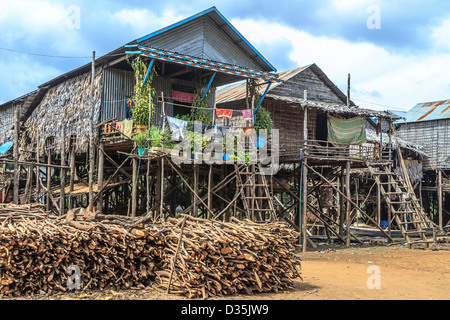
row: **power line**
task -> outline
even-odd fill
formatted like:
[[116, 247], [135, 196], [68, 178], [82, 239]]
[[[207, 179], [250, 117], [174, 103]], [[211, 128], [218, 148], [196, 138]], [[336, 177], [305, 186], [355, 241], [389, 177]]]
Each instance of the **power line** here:
[[408, 111], [403, 108], [396, 107], [384, 105], [375, 103], [362, 100], [352, 98], [352, 100], [353, 100], [366, 103], [379, 106], [388, 108], [393, 109], [399, 111]]
[[92, 57], [84, 56], [75, 57], [73, 56], [61, 56], [44, 54], [28, 52], [10, 49], [8, 48], [4, 48], [0, 47], [0, 50], [8, 51], [11, 52], [24, 54], [36, 56], [46, 57], [53, 58], [72, 59], [85, 59], [90, 58]]

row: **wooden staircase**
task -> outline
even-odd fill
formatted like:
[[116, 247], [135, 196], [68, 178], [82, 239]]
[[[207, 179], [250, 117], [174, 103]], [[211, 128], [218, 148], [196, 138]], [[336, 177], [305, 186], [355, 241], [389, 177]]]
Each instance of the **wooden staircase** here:
[[[415, 244], [424, 244], [428, 247], [430, 243], [436, 243], [434, 224], [428, 218], [424, 212], [408, 180], [409, 178], [404, 170], [399, 174], [391, 170], [388, 164], [373, 167], [366, 161], [367, 167], [374, 178], [385, 201], [388, 206], [391, 213], [391, 223], [395, 221], [408, 245], [411, 247]], [[432, 233], [432, 239], [427, 234], [430, 230]]]
[[237, 175], [237, 187], [241, 194], [240, 193], [244, 208], [247, 213], [247, 217], [253, 221], [271, 221], [276, 219], [276, 215], [271, 194], [270, 193], [267, 180], [259, 162], [257, 164], [246, 166], [248, 167], [242, 166], [240, 170], [238, 164], [235, 164], [235, 168]]

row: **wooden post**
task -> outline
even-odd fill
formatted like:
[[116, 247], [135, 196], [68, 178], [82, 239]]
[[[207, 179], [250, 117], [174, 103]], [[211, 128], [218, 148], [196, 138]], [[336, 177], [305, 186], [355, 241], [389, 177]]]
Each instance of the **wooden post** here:
[[348, 76], [348, 80], [347, 95], [347, 107], [350, 107], [350, 92], [351, 76], [349, 72]]
[[[36, 203], [39, 203], [40, 185], [40, 169], [39, 164], [36, 168]], [[39, 139], [39, 129], [37, 133], [36, 146], [36, 162], [39, 163], [40, 163], [40, 158]]]
[[[308, 169], [306, 165], [304, 165], [303, 168], [302, 187], [301, 185], [302, 191], [302, 197], [301, 201], [302, 201], [301, 223], [301, 231], [300, 231], [302, 239], [302, 251], [306, 253], [306, 249], [307, 239], [306, 241], [307, 234], [306, 230], [307, 224], [307, 187], [308, 181], [307, 183], [308, 175]], [[306, 164], [308, 159], [304, 159], [304, 164]]]
[[381, 194], [380, 185], [381, 184], [377, 183], [377, 217], [377, 223], [380, 227], [381, 223]]
[[93, 200], [94, 196], [93, 191], [94, 176], [93, 178], [95, 164], [94, 159], [94, 135], [93, 130], [94, 101], [93, 96], [95, 76], [95, 51], [93, 51], [92, 58], [91, 73], [92, 71], [91, 78], [90, 103], [90, 110], [89, 133], [89, 211], [93, 213], [93, 207], [94, 205]]
[[438, 219], [439, 227], [442, 231], [443, 225], [443, 206], [442, 187], [442, 170], [440, 169], [438, 169]]
[[[340, 203], [339, 218], [339, 235], [343, 237], [343, 228], [345, 217], [345, 213], [344, 209], [345, 209], [344, 201], [345, 201], [343, 197], [341, 195], [339, 205]], [[339, 187], [342, 195], [343, 194], [345, 193], [345, 188], [344, 183], [345, 185], [344, 178], [345, 180], [344, 170], [344, 166], [341, 166], [341, 170], [339, 178]]]
[[[306, 241], [307, 234], [306, 230], [307, 222], [307, 190], [308, 170], [306, 165], [304, 165], [303, 168], [303, 185], [299, 187], [303, 188], [302, 193], [302, 201], [301, 224], [302, 246], [303, 252], [306, 252], [306, 248], [307, 240]], [[303, 148], [304, 146], [303, 154], [304, 160], [303, 158], [304, 164], [308, 163], [305, 155], [308, 137], [308, 132], [307, 123], [308, 111], [306, 105], [304, 108], [303, 131], [303, 137], [304, 141]], [[306, 98], [306, 91], [305, 96]]]
[[[66, 170], [62, 167], [60, 170], [60, 179], [61, 177], [60, 186], [60, 215], [63, 215], [65, 211], [65, 190]], [[60, 153], [61, 159], [61, 166], [65, 166], [65, 128], [63, 125], [61, 135], [61, 149]]]
[[48, 166], [46, 169], [46, 185], [47, 189], [46, 202], [46, 211], [50, 211], [51, 205], [51, 194], [50, 196], [51, 190], [51, 152], [49, 148], [47, 151], [47, 162]]
[[194, 179], [194, 188], [192, 196], [193, 207], [192, 214], [193, 217], [197, 217], [198, 215], [198, 203], [195, 194], [198, 194], [199, 182], [199, 166], [198, 164], [194, 164], [194, 173], [193, 171]]
[[104, 148], [105, 144], [104, 142], [100, 142], [98, 154], [98, 174], [97, 185], [98, 183], [97, 189], [99, 193], [98, 195], [97, 206], [97, 212], [98, 214], [102, 214], [103, 202], [103, 192], [99, 191], [101, 190], [103, 186], [104, 172]]
[[212, 184], [212, 171], [213, 167], [211, 163], [209, 166], [208, 181], [208, 203], [207, 201], [208, 208], [207, 215], [207, 219], [210, 219], [211, 217], [210, 212], [212, 208], [211, 188]]
[[20, 119], [20, 105], [15, 104], [14, 123], [14, 147], [13, 151], [14, 161], [14, 180], [13, 185], [14, 183], [13, 192], [13, 203], [17, 205], [18, 203], [19, 205], [19, 180], [20, 170], [18, 162], [19, 160], [19, 141]]
[[132, 187], [131, 206], [131, 216], [134, 217], [136, 216], [137, 204], [137, 177], [138, 173], [137, 164], [137, 158], [133, 156], [132, 161]]
[[72, 195], [74, 188], [75, 169], [75, 146], [73, 143], [71, 146], [71, 151], [70, 158], [71, 156], [70, 163], [70, 175], [69, 190], [70, 196], [69, 209], [72, 209], [74, 206], [74, 198]]
[[[346, 247], [349, 248], [350, 246], [350, 211], [351, 205], [349, 201], [347, 201], [346, 208], [346, 231], [347, 235], [346, 240]], [[351, 198], [350, 185], [350, 161], [347, 161], [346, 166], [346, 175], [345, 180], [346, 190], [346, 194], [349, 199]]]
[[[164, 221], [163, 209], [164, 199], [164, 172], [165, 168], [164, 167], [165, 163], [165, 159], [163, 156], [161, 159], [161, 171], [160, 190], [160, 194], [159, 203], [160, 207], [159, 211], [160, 213], [161, 221]], [[164, 146], [163, 146], [163, 150], [164, 150]]]

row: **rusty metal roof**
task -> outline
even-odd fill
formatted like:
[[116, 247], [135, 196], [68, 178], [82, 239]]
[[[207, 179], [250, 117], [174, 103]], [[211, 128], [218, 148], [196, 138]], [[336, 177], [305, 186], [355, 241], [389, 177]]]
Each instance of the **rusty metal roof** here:
[[[232, 84], [217, 88], [216, 95], [216, 103], [218, 104], [247, 98], [246, 97], [246, 81], [240, 81]], [[297, 68], [289, 71], [278, 73], [278, 79], [285, 81], [289, 79], [310, 67], [312, 65], [308, 65], [303, 67]], [[258, 93], [263, 94], [269, 84], [265, 83], [258, 86], [257, 89]], [[269, 91], [281, 84], [283, 82], [274, 82], [271, 86]], [[260, 81], [256, 83], [263, 83], [263, 81]]]
[[405, 117], [405, 122], [411, 122], [426, 121], [435, 120], [446, 119], [450, 118], [450, 100], [443, 100], [441, 101], [430, 102], [424, 103], [420, 103], [415, 106], [410, 110], [408, 112]]

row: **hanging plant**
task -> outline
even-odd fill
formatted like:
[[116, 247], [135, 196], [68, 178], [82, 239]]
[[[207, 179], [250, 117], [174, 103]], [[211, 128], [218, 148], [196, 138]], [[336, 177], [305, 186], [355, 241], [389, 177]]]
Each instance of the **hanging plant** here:
[[138, 56], [132, 60], [128, 59], [128, 62], [131, 66], [135, 75], [135, 82], [132, 100], [131, 109], [132, 118], [135, 124], [149, 126], [149, 118], [153, 118], [155, 111], [155, 107], [153, 101], [150, 97], [156, 97], [156, 91], [151, 85], [153, 78], [156, 73], [154, 64], [152, 68], [144, 85], [144, 80], [147, 73], [148, 67], [142, 60], [140, 55]]
[[193, 107], [194, 107], [191, 111], [192, 118], [194, 121], [198, 121], [204, 124], [211, 124], [212, 122], [211, 115], [208, 108], [209, 104], [209, 100], [211, 92], [209, 89], [204, 99], [203, 96], [207, 86], [204, 81], [203, 85], [198, 85], [195, 91], [195, 99], [193, 103]]
[[266, 129], [267, 131], [267, 135], [269, 136], [271, 132], [273, 127], [273, 123], [270, 112], [266, 109], [261, 106], [260, 106], [256, 112], [256, 115], [254, 125], [255, 128], [258, 135], [261, 129]]

